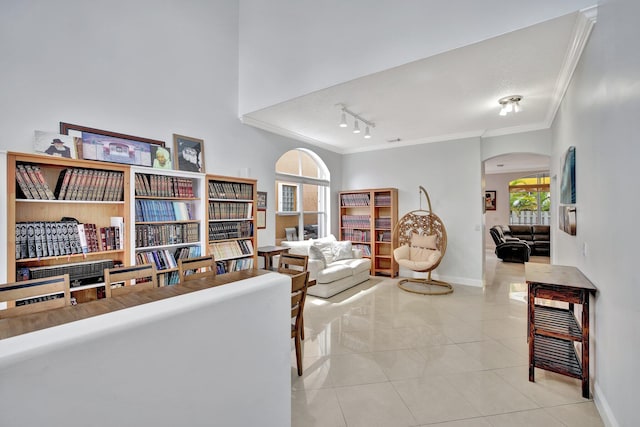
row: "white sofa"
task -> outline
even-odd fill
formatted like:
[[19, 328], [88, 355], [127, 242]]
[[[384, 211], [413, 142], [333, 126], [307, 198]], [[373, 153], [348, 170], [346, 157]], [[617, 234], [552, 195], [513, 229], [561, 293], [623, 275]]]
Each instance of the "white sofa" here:
[[[294, 254], [309, 255], [308, 269], [310, 273], [310, 280], [316, 280], [316, 285], [308, 288], [308, 294], [324, 298], [330, 297], [369, 279], [371, 260], [363, 257], [361, 250], [353, 249], [350, 241], [339, 241], [332, 235], [323, 238], [300, 241], [282, 241], [279, 245], [290, 248], [289, 253]], [[274, 263], [279, 262], [275, 258]]]

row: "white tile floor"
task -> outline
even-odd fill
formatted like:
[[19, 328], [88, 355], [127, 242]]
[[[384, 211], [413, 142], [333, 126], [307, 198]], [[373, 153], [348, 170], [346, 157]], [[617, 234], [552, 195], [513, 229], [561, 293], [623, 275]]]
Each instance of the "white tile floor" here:
[[[295, 352], [292, 350], [292, 427], [367, 426], [394, 427], [431, 425], [454, 427], [481, 426], [495, 427], [508, 426], [575, 426], [586, 427], [603, 425], [593, 402], [581, 397], [580, 381], [536, 369], [536, 383], [528, 382], [524, 265], [500, 262], [488, 251], [486, 289], [454, 285], [455, 293], [443, 296], [423, 296], [402, 291], [396, 285], [397, 280], [378, 277], [329, 299], [308, 297], [305, 308], [304, 375], [298, 378], [295, 367]], [[533, 257], [532, 261], [548, 262], [548, 258]]]

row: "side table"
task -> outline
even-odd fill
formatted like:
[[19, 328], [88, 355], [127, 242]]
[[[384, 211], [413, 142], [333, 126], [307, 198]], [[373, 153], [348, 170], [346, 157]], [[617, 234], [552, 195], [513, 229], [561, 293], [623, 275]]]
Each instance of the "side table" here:
[[272, 270], [272, 258], [273, 256], [288, 252], [290, 248], [289, 247], [275, 246], [263, 246], [257, 248], [257, 252], [258, 256], [264, 257], [265, 261], [265, 270]]

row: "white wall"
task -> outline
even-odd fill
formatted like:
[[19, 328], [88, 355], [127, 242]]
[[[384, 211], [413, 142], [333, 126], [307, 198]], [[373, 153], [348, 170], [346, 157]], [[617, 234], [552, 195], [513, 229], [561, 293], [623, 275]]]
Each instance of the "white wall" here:
[[[406, 147], [396, 149], [350, 154], [344, 156], [344, 174], [342, 187], [346, 190], [366, 188], [395, 187], [399, 189], [399, 218], [410, 211], [420, 209], [420, 196], [422, 200], [422, 209], [428, 208], [425, 198], [419, 194], [419, 185], [425, 187], [430, 197], [433, 210], [443, 221], [447, 230], [448, 242], [446, 255], [434, 274], [440, 278], [454, 283], [482, 286], [482, 271], [483, 247], [481, 229], [483, 198], [481, 180], [480, 138], [470, 138], [466, 139]], [[412, 275], [410, 271], [401, 270], [401, 275], [407, 277]]]
[[240, 0], [240, 115], [248, 113], [295, 97], [476, 42], [566, 14], [593, 5], [596, 0], [539, 0], [534, 2], [523, 0], [462, 0], [433, 2], [416, 0], [376, 0], [374, 4], [368, 0], [323, 0]]
[[513, 153], [527, 153], [544, 155], [549, 156], [551, 153], [551, 129], [540, 130], [485, 138], [482, 139], [482, 161], [501, 155]]
[[[258, 189], [269, 193], [267, 229], [258, 231], [259, 245], [274, 244], [275, 195], [273, 186], [275, 162], [287, 150], [297, 147], [311, 148], [323, 158], [336, 182], [341, 181], [341, 159], [338, 154], [242, 125], [237, 116], [238, 90], [238, 1], [192, 1], [116, 0], [87, 2], [75, 0], [7, 0], [0, 7], [0, 53], [3, 65], [0, 71], [0, 122], [3, 132], [0, 150], [32, 152], [34, 130], [58, 132], [60, 121], [165, 141], [171, 148], [173, 132], [205, 140], [205, 166], [208, 173], [240, 177], [241, 169], [249, 169], [250, 177], [258, 179]], [[333, 200], [337, 200], [338, 187], [333, 187]], [[6, 224], [5, 210], [1, 210], [0, 219]]]
[[[576, 146], [577, 206], [577, 236], [570, 236], [554, 228], [554, 263], [576, 265], [599, 287], [594, 309], [595, 323], [591, 325], [592, 346], [596, 349], [592, 356], [595, 362], [595, 401], [608, 425], [621, 426], [640, 425], [636, 387], [640, 380], [640, 371], [636, 368], [640, 349], [640, 277], [637, 265], [637, 213], [640, 207], [636, 185], [640, 180], [640, 145], [637, 140], [640, 133], [640, 60], [639, 50], [640, 30], [636, 20], [640, 14], [640, 3], [636, 0], [601, 1], [598, 10], [598, 19], [553, 126], [552, 175], [560, 176], [562, 157], [570, 145]], [[554, 187], [557, 196], [560, 183], [557, 179]]]
[[289, 303], [290, 278], [279, 274], [271, 274], [102, 315], [0, 341], [0, 410], [3, 426], [93, 426], [97, 427], [128, 426], [259, 426], [285, 427], [291, 424], [291, 351]]

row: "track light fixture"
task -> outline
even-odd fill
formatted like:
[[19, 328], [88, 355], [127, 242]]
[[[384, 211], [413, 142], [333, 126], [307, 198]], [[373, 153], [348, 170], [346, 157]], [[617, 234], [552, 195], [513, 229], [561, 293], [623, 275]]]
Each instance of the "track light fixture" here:
[[500, 116], [506, 116], [507, 114], [512, 112], [517, 113], [521, 111], [520, 101], [524, 98], [520, 95], [513, 95], [505, 97], [499, 99], [498, 102], [502, 107], [499, 113]]
[[336, 104], [341, 110], [341, 119], [339, 125], [341, 127], [346, 127], [348, 126], [346, 118], [347, 115], [351, 116], [354, 120], [353, 134], [357, 134], [361, 133], [360, 126], [360, 121], [365, 126], [364, 139], [370, 139], [371, 137], [370, 128], [375, 128], [375, 123], [369, 121], [357, 114], [348, 109], [344, 104], [340, 103], [341, 104]]

